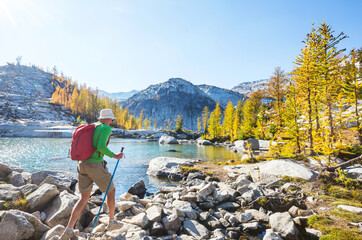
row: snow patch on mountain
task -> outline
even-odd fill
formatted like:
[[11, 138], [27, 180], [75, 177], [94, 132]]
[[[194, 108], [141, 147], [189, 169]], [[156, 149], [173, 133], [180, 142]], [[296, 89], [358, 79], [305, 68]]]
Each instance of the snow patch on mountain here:
[[199, 88], [208, 95], [215, 101], [219, 101], [220, 106], [224, 109], [230, 100], [234, 106], [236, 106], [240, 98], [243, 102], [244, 100], [244, 95], [238, 92], [214, 86], [204, 84], [202, 85], [198, 85]]

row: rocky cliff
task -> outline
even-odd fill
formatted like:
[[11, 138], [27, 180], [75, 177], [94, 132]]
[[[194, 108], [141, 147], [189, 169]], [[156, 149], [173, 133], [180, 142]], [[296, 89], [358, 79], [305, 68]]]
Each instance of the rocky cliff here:
[[236, 106], [240, 98], [243, 102], [245, 100], [244, 96], [245, 95], [238, 92], [226, 89], [213, 86], [204, 84], [202, 85], [198, 85], [199, 88], [208, 95], [215, 101], [219, 101], [221, 107], [225, 108], [229, 101], [229, 100], [234, 104], [232, 105]]
[[168, 119], [173, 120], [171, 128], [174, 128], [176, 115], [182, 115], [185, 129], [197, 130], [197, 117], [201, 117], [204, 106], [208, 106], [212, 111], [215, 107], [215, 101], [193, 84], [181, 78], [172, 78], [165, 82], [151, 86], [137, 93], [130, 98], [124, 103], [124, 107], [128, 107], [131, 114], [134, 114], [138, 115], [143, 109], [144, 116], [151, 117], [151, 119], [156, 120], [159, 127], [167, 123]]
[[49, 103], [52, 94], [57, 86], [62, 84], [57, 81], [53, 80], [52, 75], [38, 69], [20, 65], [8, 65], [6, 66], [0, 66], [0, 122], [14, 122], [18, 120], [35, 120], [42, 121], [46, 120], [57, 121], [62, 121], [69, 122], [74, 120], [70, 113], [63, 108]]
[[241, 94], [248, 94], [255, 91], [259, 90], [264, 90], [266, 87], [269, 81], [269, 79], [264, 79], [255, 81], [247, 82], [243, 82], [232, 88], [232, 90]]

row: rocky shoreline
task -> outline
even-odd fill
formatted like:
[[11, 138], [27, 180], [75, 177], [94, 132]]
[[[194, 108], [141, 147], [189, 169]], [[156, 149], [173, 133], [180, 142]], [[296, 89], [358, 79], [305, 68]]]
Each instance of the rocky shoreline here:
[[[275, 160], [257, 165], [238, 165], [225, 167], [229, 176], [225, 183], [199, 172], [182, 173], [179, 166], [192, 166], [195, 162], [186, 159], [164, 158], [157, 158], [150, 161], [148, 174], [163, 178], [180, 180], [179, 185], [172, 187], [162, 187], [153, 195], [143, 198], [146, 189], [142, 181], [136, 184], [132, 191], [121, 195], [116, 203], [118, 227], [106, 231], [108, 221], [107, 208], [103, 208], [99, 221], [93, 232], [94, 239], [211, 239], [215, 240], [230, 239], [318, 239], [322, 232], [307, 227], [308, 216], [316, 214], [314, 210], [308, 208], [308, 204], [318, 201], [312, 197], [307, 197], [297, 184], [288, 182], [280, 177], [285, 176], [304, 179], [311, 182], [317, 174], [298, 162], [291, 160]], [[43, 171], [30, 173], [10, 164], [0, 163], [0, 176], [3, 180], [0, 186], [0, 234], [4, 240], [31, 239], [56, 240], [64, 229], [74, 205], [79, 198], [76, 176], [70, 173], [58, 171]], [[90, 231], [101, 202], [101, 198], [93, 195], [84, 210], [81, 219], [76, 223], [75, 239], [86, 239]], [[354, 210], [361, 212], [361, 207]], [[271, 170], [279, 167], [278, 171]]]

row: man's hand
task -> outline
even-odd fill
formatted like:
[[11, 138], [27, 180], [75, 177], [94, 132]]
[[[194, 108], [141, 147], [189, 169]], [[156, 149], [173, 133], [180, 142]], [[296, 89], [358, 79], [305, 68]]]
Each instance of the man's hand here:
[[113, 158], [118, 159], [122, 159], [124, 155], [122, 152], [118, 154], [114, 154]]

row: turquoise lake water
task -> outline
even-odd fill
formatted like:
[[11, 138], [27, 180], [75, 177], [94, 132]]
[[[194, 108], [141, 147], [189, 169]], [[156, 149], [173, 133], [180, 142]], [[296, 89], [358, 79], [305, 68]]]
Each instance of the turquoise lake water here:
[[[149, 162], [153, 158], [162, 156], [195, 159], [224, 161], [240, 159], [241, 156], [222, 147], [216, 146], [199, 146], [195, 144], [169, 145], [159, 145], [158, 142], [149, 142], [145, 140], [112, 138], [108, 147], [114, 152], [119, 152], [122, 146], [124, 147], [125, 159], [120, 160], [114, 179], [115, 186], [117, 190], [117, 196], [125, 192], [135, 183], [140, 180], [144, 180], [148, 192], [153, 192], [157, 191], [157, 187], [170, 184], [150, 177], [146, 174]], [[26, 171], [33, 172], [43, 170], [61, 170], [76, 173], [77, 162], [67, 157], [71, 139], [58, 138], [0, 138], [0, 161], [14, 164], [21, 167]], [[113, 173], [117, 160], [105, 157], [109, 171]], [[167, 152], [171, 149], [175, 149], [179, 152]]]

